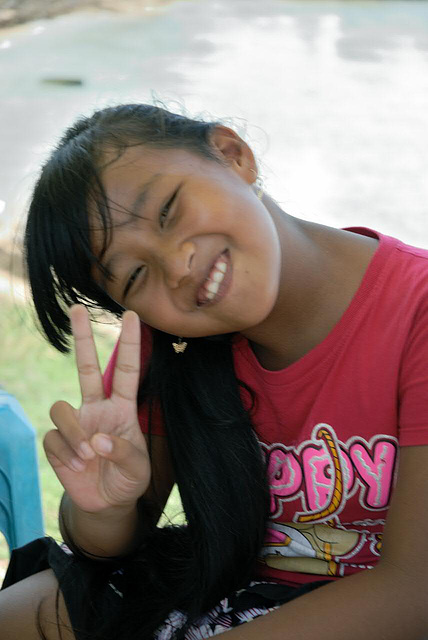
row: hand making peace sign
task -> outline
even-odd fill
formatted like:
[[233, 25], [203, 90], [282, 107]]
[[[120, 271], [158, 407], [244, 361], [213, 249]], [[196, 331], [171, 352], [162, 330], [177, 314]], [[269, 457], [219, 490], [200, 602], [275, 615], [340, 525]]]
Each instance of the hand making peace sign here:
[[56, 402], [51, 409], [51, 417], [57, 428], [48, 432], [44, 440], [44, 446], [47, 457], [63, 487], [75, 505], [85, 511], [95, 513], [107, 508], [134, 504], [146, 491], [150, 483], [151, 467], [146, 442], [139, 425], [137, 413], [137, 397], [140, 367], [140, 320], [133, 311], [124, 312], [111, 396], [106, 398], [88, 314], [84, 306], [73, 306], [70, 313], [82, 399], [81, 407], [77, 410], [65, 401]]

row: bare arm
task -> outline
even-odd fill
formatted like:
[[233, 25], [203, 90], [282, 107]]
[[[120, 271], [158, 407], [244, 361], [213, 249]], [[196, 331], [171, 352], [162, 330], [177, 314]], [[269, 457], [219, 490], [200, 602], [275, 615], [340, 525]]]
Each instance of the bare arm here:
[[102, 512], [96, 513], [85, 512], [77, 507], [71, 500], [68, 495], [64, 493], [60, 507], [59, 522], [61, 534], [67, 545], [72, 548], [76, 545], [89, 556], [98, 556], [109, 557], [122, 555], [131, 552], [136, 545], [136, 536], [138, 528], [138, 521], [137, 504], [133, 507], [113, 507]]

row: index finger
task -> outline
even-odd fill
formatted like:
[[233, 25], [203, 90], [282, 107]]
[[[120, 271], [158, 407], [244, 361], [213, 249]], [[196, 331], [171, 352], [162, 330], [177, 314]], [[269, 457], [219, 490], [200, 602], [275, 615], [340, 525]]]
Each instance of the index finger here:
[[92, 402], [105, 398], [102, 378], [88, 312], [83, 305], [74, 305], [70, 310], [70, 318], [73, 334], [75, 346], [75, 354], [82, 397], [83, 402]]
[[122, 328], [119, 340], [118, 353], [115, 365], [112, 387], [112, 397], [115, 395], [132, 401], [136, 401], [140, 378], [140, 363], [141, 359], [140, 344], [140, 321], [138, 315], [132, 311], [126, 311], [122, 317]]

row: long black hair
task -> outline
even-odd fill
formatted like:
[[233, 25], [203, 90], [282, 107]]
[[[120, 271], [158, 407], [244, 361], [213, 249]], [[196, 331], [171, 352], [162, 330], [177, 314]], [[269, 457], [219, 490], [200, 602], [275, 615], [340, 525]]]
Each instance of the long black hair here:
[[[252, 428], [250, 415], [243, 407], [242, 394], [248, 392], [235, 376], [230, 335], [191, 339], [185, 353], [177, 357], [170, 347], [174, 337], [154, 329], [151, 360], [139, 391], [139, 402], [160, 406], [187, 524], [180, 527], [146, 528], [139, 549], [129, 557], [103, 562], [88, 559], [73, 543], [74, 559], [69, 561], [89, 578], [78, 590], [87, 614], [81, 636], [93, 639], [149, 639], [174, 608], [187, 613], [189, 623], [232, 591], [243, 587], [253, 576], [268, 514], [268, 495], [264, 463], [259, 444]], [[100, 308], [121, 317], [123, 308], [109, 297], [93, 278], [94, 264], [102, 269], [101, 258], [111, 239], [113, 204], [108, 201], [100, 178], [106, 150], [115, 152], [118, 157], [131, 145], [161, 148], [185, 148], [214, 162], [220, 162], [210, 143], [210, 135], [215, 125], [178, 115], [158, 107], [140, 104], [105, 108], [88, 118], [82, 118], [67, 130], [44, 167], [34, 190], [25, 233], [25, 256], [34, 305], [43, 332], [52, 345], [63, 352], [68, 350], [71, 331], [67, 311], [71, 304], [82, 303], [93, 312]], [[105, 603], [99, 598], [115, 569], [120, 569], [123, 595], [121, 607], [113, 621], [104, 619]], [[94, 203], [104, 233], [104, 247], [100, 257], [92, 251], [88, 201]], [[144, 500], [139, 501], [140, 510], [144, 510]], [[184, 629], [175, 636], [184, 637]]]

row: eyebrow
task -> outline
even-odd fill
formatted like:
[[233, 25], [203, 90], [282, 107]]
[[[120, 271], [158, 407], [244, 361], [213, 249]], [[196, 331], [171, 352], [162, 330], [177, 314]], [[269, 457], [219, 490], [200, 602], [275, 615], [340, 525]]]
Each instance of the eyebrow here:
[[131, 206], [129, 210], [128, 210], [132, 217], [137, 217], [141, 208], [146, 202], [151, 189], [159, 181], [162, 176], [162, 173], [156, 173], [143, 185], [137, 196]]
[[[129, 209], [125, 210], [130, 214], [126, 221], [120, 225], [121, 227], [126, 226], [132, 223], [134, 218], [139, 216], [140, 211], [146, 202], [151, 190], [157, 182], [158, 183], [163, 174], [160, 173], [156, 173], [145, 183], [143, 184], [136, 197]], [[117, 261], [118, 255], [116, 252], [108, 259], [106, 263], [102, 263], [107, 272], [112, 273], [114, 265]], [[104, 289], [108, 278], [103, 271], [101, 274], [100, 284]]]

